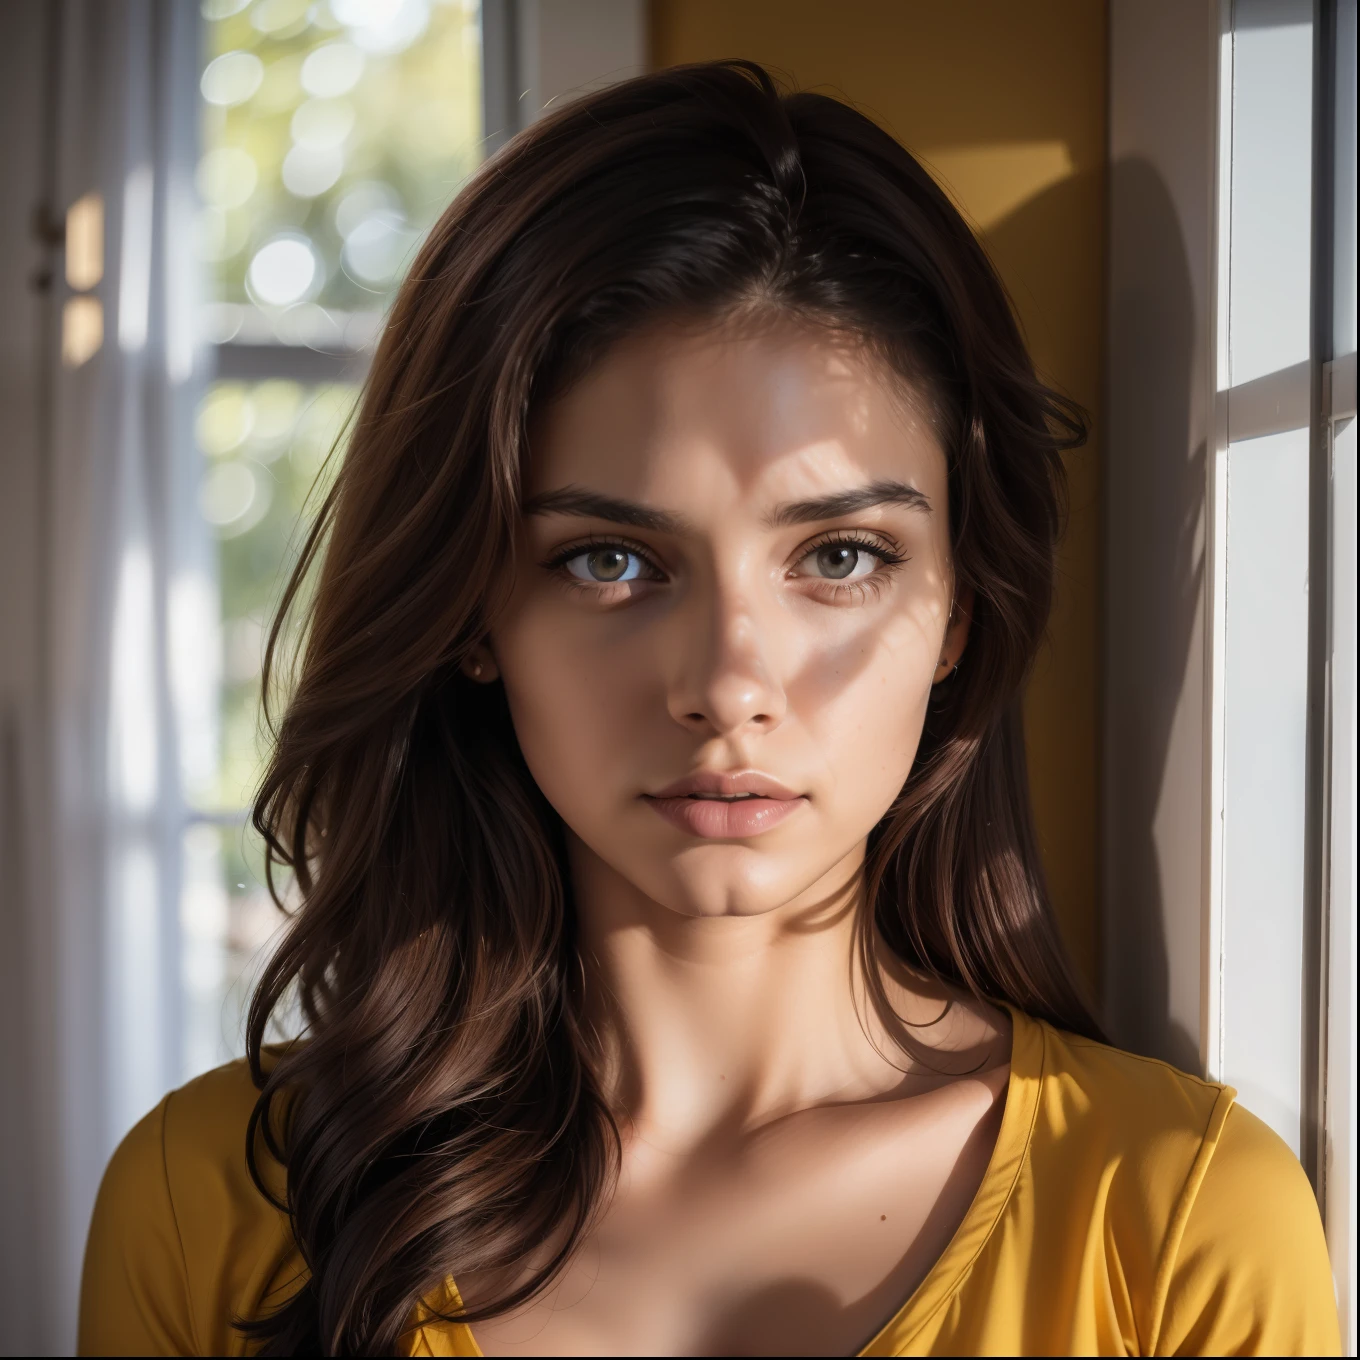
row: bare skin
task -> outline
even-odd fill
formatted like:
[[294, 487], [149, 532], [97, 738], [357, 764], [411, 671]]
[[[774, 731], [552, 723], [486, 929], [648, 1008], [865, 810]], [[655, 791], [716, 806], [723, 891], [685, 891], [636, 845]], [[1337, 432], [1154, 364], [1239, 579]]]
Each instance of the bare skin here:
[[[854, 1354], [931, 1270], [973, 1200], [997, 1137], [1009, 1071], [1009, 1017], [880, 959], [892, 1006], [934, 1055], [915, 1062], [867, 1006], [854, 945], [866, 841], [909, 775], [933, 684], [946, 683], [967, 642], [969, 599], [957, 596], [949, 545], [946, 461], [925, 406], [854, 344], [791, 322], [661, 330], [621, 346], [545, 412], [535, 432], [521, 548], [511, 601], [467, 673], [504, 686], [529, 769], [567, 826], [589, 1001], [607, 1056], [603, 1082], [624, 1136], [619, 1186], [556, 1286], [526, 1309], [473, 1328], [486, 1355]], [[682, 782], [696, 774], [763, 779], [771, 824], [728, 829], [719, 802], [763, 818], [730, 782], [686, 794]], [[463, 1295], [474, 1305], [492, 1282], [462, 1280]], [[873, 488], [853, 505], [827, 499]]]

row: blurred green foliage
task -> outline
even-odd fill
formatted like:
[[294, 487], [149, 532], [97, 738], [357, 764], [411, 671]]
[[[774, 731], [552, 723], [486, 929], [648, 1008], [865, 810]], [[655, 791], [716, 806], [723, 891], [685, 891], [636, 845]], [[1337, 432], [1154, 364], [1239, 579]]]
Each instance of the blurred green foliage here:
[[197, 180], [201, 197], [200, 252], [215, 274], [214, 295], [220, 303], [277, 302], [247, 284], [262, 249], [281, 238], [302, 243], [315, 253], [316, 275], [296, 297], [341, 311], [382, 310], [409, 256], [478, 160], [480, 131], [480, 32], [476, 0], [204, 0], [209, 51], [203, 75], [204, 149]]
[[[211, 274], [211, 302], [278, 316], [291, 310], [384, 311], [413, 251], [478, 160], [480, 132], [480, 30], [477, 0], [203, 0], [207, 47], [202, 78], [204, 133], [198, 180], [203, 203], [199, 245]], [[270, 621], [337, 460], [327, 462], [358, 396], [356, 387], [309, 388], [281, 379], [253, 384], [218, 382], [209, 389], [198, 414], [197, 437], [205, 461], [199, 504], [217, 536], [223, 648], [220, 772], [212, 804], [224, 811], [246, 806], [258, 781], [265, 747], [260, 721], [260, 662]], [[315, 275], [290, 303], [278, 301], [298, 280], [299, 246], [311, 252]], [[267, 251], [282, 240], [293, 252]]]
[[200, 490], [200, 507], [217, 534], [222, 627], [221, 753], [216, 804], [224, 810], [248, 804], [260, 774], [266, 742], [260, 721], [260, 667], [269, 627], [313, 517], [332, 479], [339, 454], [338, 444], [358, 393], [354, 386], [336, 385], [309, 389], [283, 379], [254, 384], [223, 382], [213, 384], [199, 410], [196, 434], [207, 461]]
[[[358, 337], [371, 337], [416, 248], [480, 156], [480, 30], [477, 0], [201, 0], [207, 38], [201, 82], [203, 120], [198, 245], [207, 278], [204, 331], [214, 343], [248, 339], [353, 349]], [[214, 786], [192, 790], [197, 809], [185, 832], [184, 955], [186, 1076], [240, 1053], [244, 1015], [260, 954], [282, 922], [264, 887], [263, 846], [244, 818], [263, 771], [269, 739], [261, 721], [261, 664], [268, 631], [311, 525], [343, 457], [345, 432], [360, 391], [352, 384], [307, 386], [288, 377], [287, 351], [280, 347], [279, 376], [268, 381], [212, 383], [197, 412], [196, 436], [203, 463], [198, 506], [216, 540], [221, 632], [219, 754]], [[311, 584], [305, 582], [284, 641], [285, 664], [307, 607]]]

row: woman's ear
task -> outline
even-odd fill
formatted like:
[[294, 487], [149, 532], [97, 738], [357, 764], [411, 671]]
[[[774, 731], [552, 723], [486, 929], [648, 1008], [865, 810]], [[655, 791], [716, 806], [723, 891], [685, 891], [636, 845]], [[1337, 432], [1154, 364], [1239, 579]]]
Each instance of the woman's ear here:
[[463, 661], [460, 668], [465, 677], [479, 683], [490, 683], [499, 678], [499, 668], [488, 644], [484, 641], [477, 644]]
[[975, 596], [973, 587], [965, 585], [958, 589], [944, 637], [933, 683], [937, 684], [950, 676], [957, 670], [968, 639]]

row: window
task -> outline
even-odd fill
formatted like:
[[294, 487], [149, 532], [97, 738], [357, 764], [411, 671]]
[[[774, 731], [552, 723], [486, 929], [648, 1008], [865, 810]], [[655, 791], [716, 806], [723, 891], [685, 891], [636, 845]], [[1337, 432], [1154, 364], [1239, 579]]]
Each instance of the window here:
[[1355, 1352], [1355, 694], [1356, 0], [1228, 0], [1212, 7], [1111, 0], [1109, 326], [1103, 459], [1106, 543], [1104, 809], [1106, 1012], [1117, 1042], [1229, 1083], [1301, 1158], [1322, 1206], [1348, 1353]]
[[1218, 446], [1211, 466], [1213, 730], [1210, 737], [1212, 858], [1209, 913], [1207, 1065], [1290, 1144], [1310, 1174], [1323, 1209], [1348, 1349], [1355, 1347], [1355, 723], [1356, 7], [1353, 0], [1315, 6], [1310, 0], [1233, 0], [1222, 37], [1220, 79], [1218, 259]]
[[184, 1010], [182, 1065], [186, 1077], [239, 1054], [254, 962], [282, 922], [263, 884], [262, 845], [247, 823], [249, 801], [263, 769], [259, 671], [267, 631], [311, 512], [335, 467], [327, 457], [342, 434], [385, 309], [416, 247], [479, 159], [482, 117], [479, 11], [472, 0], [205, 0], [201, 95], [202, 143], [196, 178], [200, 201], [196, 247], [202, 270], [201, 330], [213, 350], [215, 375], [197, 409], [198, 511], [217, 593], [197, 683], [212, 698], [185, 752], [188, 817], [182, 840], [181, 963]]

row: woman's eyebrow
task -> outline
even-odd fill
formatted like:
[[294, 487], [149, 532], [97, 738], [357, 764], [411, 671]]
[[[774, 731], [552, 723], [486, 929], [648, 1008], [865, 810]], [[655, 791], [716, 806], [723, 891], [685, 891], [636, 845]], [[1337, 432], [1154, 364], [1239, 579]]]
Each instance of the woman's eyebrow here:
[[[524, 515], [557, 514], [596, 519], [679, 536], [689, 532], [689, 522], [682, 516], [631, 501], [570, 485], [529, 498], [523, 509]], [[775, 508], [764, 518], [769, 527], [780, 527], [835, 518], [883, 504], [901, 504], [930, 514], [932, 508], [930, 500], [924, 493], [905, 483], [892, 480], [879, 480], [866, 486], [811, 499], [786, 503]]]
[[600, 519], [629, 526], [678, 535], [685, 533], [688, 526], [684, 518], [673, 513], [652, 508], [642, 504], [569, 485], [557, 490], [539, 494], [529, 499], [522, 508], [525, 515], [559, 514]]
[[901, 504], [928, 514], [933, 511], [929, 496], [908, 484], [893, 480], [880, 480], [863, 487], [822, 497], [788, 503], [777, 507], [766, 517], [770, 527], [780, 527], [835, 518], [883, 504]]

